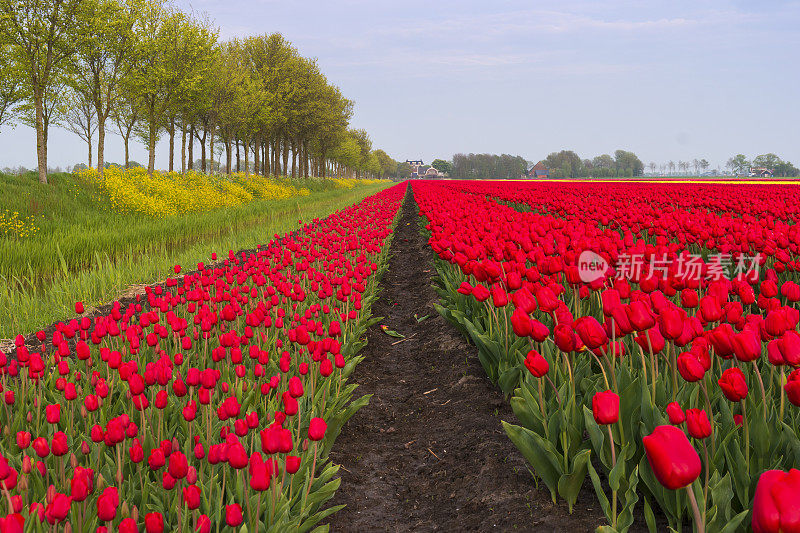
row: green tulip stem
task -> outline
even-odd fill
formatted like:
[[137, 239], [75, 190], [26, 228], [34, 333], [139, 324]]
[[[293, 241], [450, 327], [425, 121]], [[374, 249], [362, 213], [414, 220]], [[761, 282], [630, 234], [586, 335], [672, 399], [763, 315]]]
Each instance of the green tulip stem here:
[[749, 476], [750, 468], [749, 470], [750, 445], [749, 424], [746, 409], [746, 397], [741, 402], [742, 410], [742, 414], [744, 433], [745, 440], [744, 445], [744, 450], [743, 450], [746, 461], [746, 471]]
[[539, 404], [542, 416], [542, 421], [545, 431], [545, 435], [549, 441], [549, 427], [547, 423], [547, 418], [545, 410], [545, 406], [543, 396], [543, 384], [541, 379], [537, 379], [538, 391], [539, 400]]
[[[616, 530], [617, 524], [617, 491], [612, 489], [612, 528]], [[612, 460], [612, 471], [616, 465], [616, 456], [615, 447], [612, 429], [610, 424], [606, 426], [608, 431]]]
[[709, 477], [710, 467], [708, 451], [707, 446], [704, 438], [702, 441], [704, 453], [705, 463], [705, 475], [703, 495], [704, 500], [703, 515], [703, 524], [706, 520], [706, 516], [708, 505], [708, 499]]
[[651, 383], [652, 404], [655, 405], [656, 401], [656, 390], [657, 368], [655, 357], [653, 352], [652, 343], [650, 338], [649, 331], [646, 331], [645, 334], [648, 342], [648, 346], [650, 355], [651, 371], [652, 382]]
[[779, 421], [783, 421], [785, 401], [785, 396], [784, 385], [786, 380], [784, 367], [782, 365], [781, 369], [780, 384], [780, 398], [779, 417]]
[[604, 366], [601, 360], [599, 359], [597, 355], [590, 351], [600, 367], [601, 370], [603, 375], [606, 387], [606, 389], [610, 389], [610, 383]]
[[698, 504], [692, 489], [692, 484], [685, 486], [687, 492], [690, 503], [691, 504], [694, 516], [695, 528], [697, 533], [705, 533], [705, 524], [702, 516], [699, 510]]
[[668, 349], [670, 356], [671, 367], [672, 381], [672, 402], [676, 401], [677, 389], [678, 389], [677, 370], [677, 352], [672, 344], [673, 343], [668, 343]]
[[762, 392], [763, 408], [763, 413], [765, 424], [767, 421], [767, 399], [766, 395], [765, 388], [761, 374], [757, 365], [756, 361], [753, 361], [754, 372], [756, 376], [759, 383], [761, 394]]
[[[699, 382], [701, 389], [703, 392], [705, 399], [707, 413], [709, 420], [713, 425], [714, 418], [709, 397], [705, 383], [705, 379], [701, 379]], [[716, 435], [712, 433], [712, 442], [712, 455], [716, 455], [716, 445], [715, 443], [716, 439]]]

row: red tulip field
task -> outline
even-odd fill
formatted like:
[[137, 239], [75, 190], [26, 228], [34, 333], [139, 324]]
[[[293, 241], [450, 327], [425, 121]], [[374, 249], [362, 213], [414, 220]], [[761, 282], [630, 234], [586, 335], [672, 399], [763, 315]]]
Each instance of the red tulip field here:
[[381, 530], [664, 531], [800, 533], [800, 242], [798, 185], [611, 181], [413, 181], [390, 187], [326, 218], [310, 221], [251, 250], [209, 257], [206, 264], [175, 266], [165, 283], [148, 287], [145, 293], [86, 314], [78, 301], [74, 318], [16, 337], [14, 350], [1, 355], [0, 488], [7, 508], [0, 512], [0, 531], [368, 531]]

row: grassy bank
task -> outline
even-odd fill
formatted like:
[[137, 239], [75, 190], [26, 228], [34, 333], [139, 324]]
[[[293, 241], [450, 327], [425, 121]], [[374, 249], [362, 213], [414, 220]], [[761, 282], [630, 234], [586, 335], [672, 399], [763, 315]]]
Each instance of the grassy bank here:
[[32, 176], [0, 176], [0, 196], [5, 199], [0, 210], [8, 221], [16, 211], [16, 234], [4, 236], [0, 225], [0, 338], [10, 338], [18, 333], [28, 333], [52, 322], [72, 316], [74, 301], [81, 300], [89, 305], [111, 301], [129, 285], [155, 282], [168, 276], [174, 264], [193, 265], [199, 261], [208, 261], [212, 251], [222, 254], [268, 241], [276, 233], [282, 233], [297, 225], [298, 219], [307, 220], [328, 215], [392, 184], [382, 183], [341, 189], [331, 182], [308, 182], [309, 195], [277, 200], [258, 199], [226, 208], [162, 218], [149, 217], [139, 213], [117, 213], [103, 204], [102, 190], [68, 173], [51, 176], [51, 185], [38, 185]]

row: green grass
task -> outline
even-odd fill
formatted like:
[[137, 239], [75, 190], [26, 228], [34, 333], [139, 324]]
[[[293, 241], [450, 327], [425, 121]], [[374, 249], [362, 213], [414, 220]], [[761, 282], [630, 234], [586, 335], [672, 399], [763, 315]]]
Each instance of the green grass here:
[[1, 210], [18, 211], [21, 217], [32, 215], [39, 230], [35, 236], [22, 239], [0, 238], [0, 338], [10, 338], [19, 333], [30, 333], [54, 321], [65, 319], [74, 314], [74, 302], [79, 300], [91, 305], [113, 301], [127, 286], [158, 281], [168, 277], [175, 263], [191, 268], [199, 261], [208, 261], [213, 250], [221, 255], [269, 241], [275, 233], [282, 233], [296, 226], [298, 219], [308, 220], [328, 215], [392, 184], [377, 184], [348, 189], [335, 189], [330, 182], [294, 180], [291, 184], [307, 186], [312, 192], [309, 196], [275, 201], [259, 200], [229, 208], [162, 219], [155, 219], [135, 214], [120, 215], [109, 211], [94, 199], [99, 191], [69, 174], [50, 175], [50, 185], [39, 185], [32, 174], [19, 177], [0, 174], [0, 197], [4, 198]]

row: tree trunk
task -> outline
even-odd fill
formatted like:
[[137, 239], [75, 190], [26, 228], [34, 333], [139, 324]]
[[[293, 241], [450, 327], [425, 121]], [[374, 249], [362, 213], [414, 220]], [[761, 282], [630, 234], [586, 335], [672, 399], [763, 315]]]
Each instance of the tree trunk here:
[[289, 154], [289, 145], [288, 138], [284, 136], [283, 141], [282, 151], [283, 161], [283, 167], [284, 175], [288, 176], [289, 172], [288, 164]]
[[182, 121], [181, 128], [181, 132], [182, 136], [181, 141], [181, 173], [186, 173], [186, 156], [187, 158], [186, 149], [186, 128], [185, 123], [186, 122]]
[[[240, 148], [240, 144], [238, 140], [236, 142], [236, 171], [237, 173], [241, 172], [241, 165]], [[247, 150], [244, 151], [247, 153]]]
[[169, 136], [169, 157], [168, 168], [169, 172], [174, 172], [174, 149], [175, 127], [175, 122], [174, 117], [170, 117], [170, 121], [168, 130]]
[[194, 137], [195, 131], [194, 125], [191, 125], [189, 131], [188, 154], [188, 160], [187, 169], [191, 171], [194, 167], [193, 152]]
[[270, 170], [269, 165], [269, 143], [266, 141], [262, 141], [261, 146], [261, 175], [268, 179]]
[[[259, 157], [260, 137], [256, 137], [255, 141], [253, 145], [254, 151], [254, 169], [256, 174], [259, 174], [260, 169], [259, 167], [260, 163], [259, 161]], [[245, 149], [246, 158], [247, 156], [247, 150]]]
[[207, 173], [207, 162], [206, 143], [207, 131], [204, 126], [203, 132], [203, 136], [201, 140], [201, 169], [203, 173]]
[[[249, 177], [250, 173], [249, 164], [249, 143], [243, 140], [244, 151], [245, 177]], [[239, 152], [238, 148], [239, 146], [237, 142], [237, 169], [238, 167], [238, 162]]]
[[152, 177], [154, 173], [155, 157], [156, 132], [156, 128], [155, 124], [151, 123], [148, 128], [149, 128], [148, 151], [149, 152], [148, 159], [148, 174]]
[[292, 142], [292, 178], [295, 179], [296, 177], [297, 154], [297, 146], [296, 142]]
[[46, 135], [43, 116], [44, 115], [43, 106], [43, 94], [34, 92], [35, 120], [37, 142], [37, 158], [40, 183], [47, 184], [47, 146]]
[[227, 140], [224, 142], [226, 151], [226, 172], [229, 177], [232, 173], [232, 144], [230, 140]]
[[209, 159], [210, 167], [209, 171], [212, 176], [215, 172], [214, 163], [214, 148], [215, 134], [214, 127], [212, 126], [210, 127], [209, 150]]
[[88, 149], [88, 167], [91, 168], [92, 160], [92, 142], [91, 135], [87, 135], [88, 141], [87, 140]]
[[125, 168], [128, 169], [130, 168], [129, 147], [130, 131], [128, 131], [127, 135], [124, 136], [124, 141], [125, 163]]
[[97, 157], [97, 169], [98, 173], [101, 178], [103, 177], [104, 169], [104, 154], [105, 132], [105, 118], [99, 118], [102, 116], [98, 112], [98, 134]]

